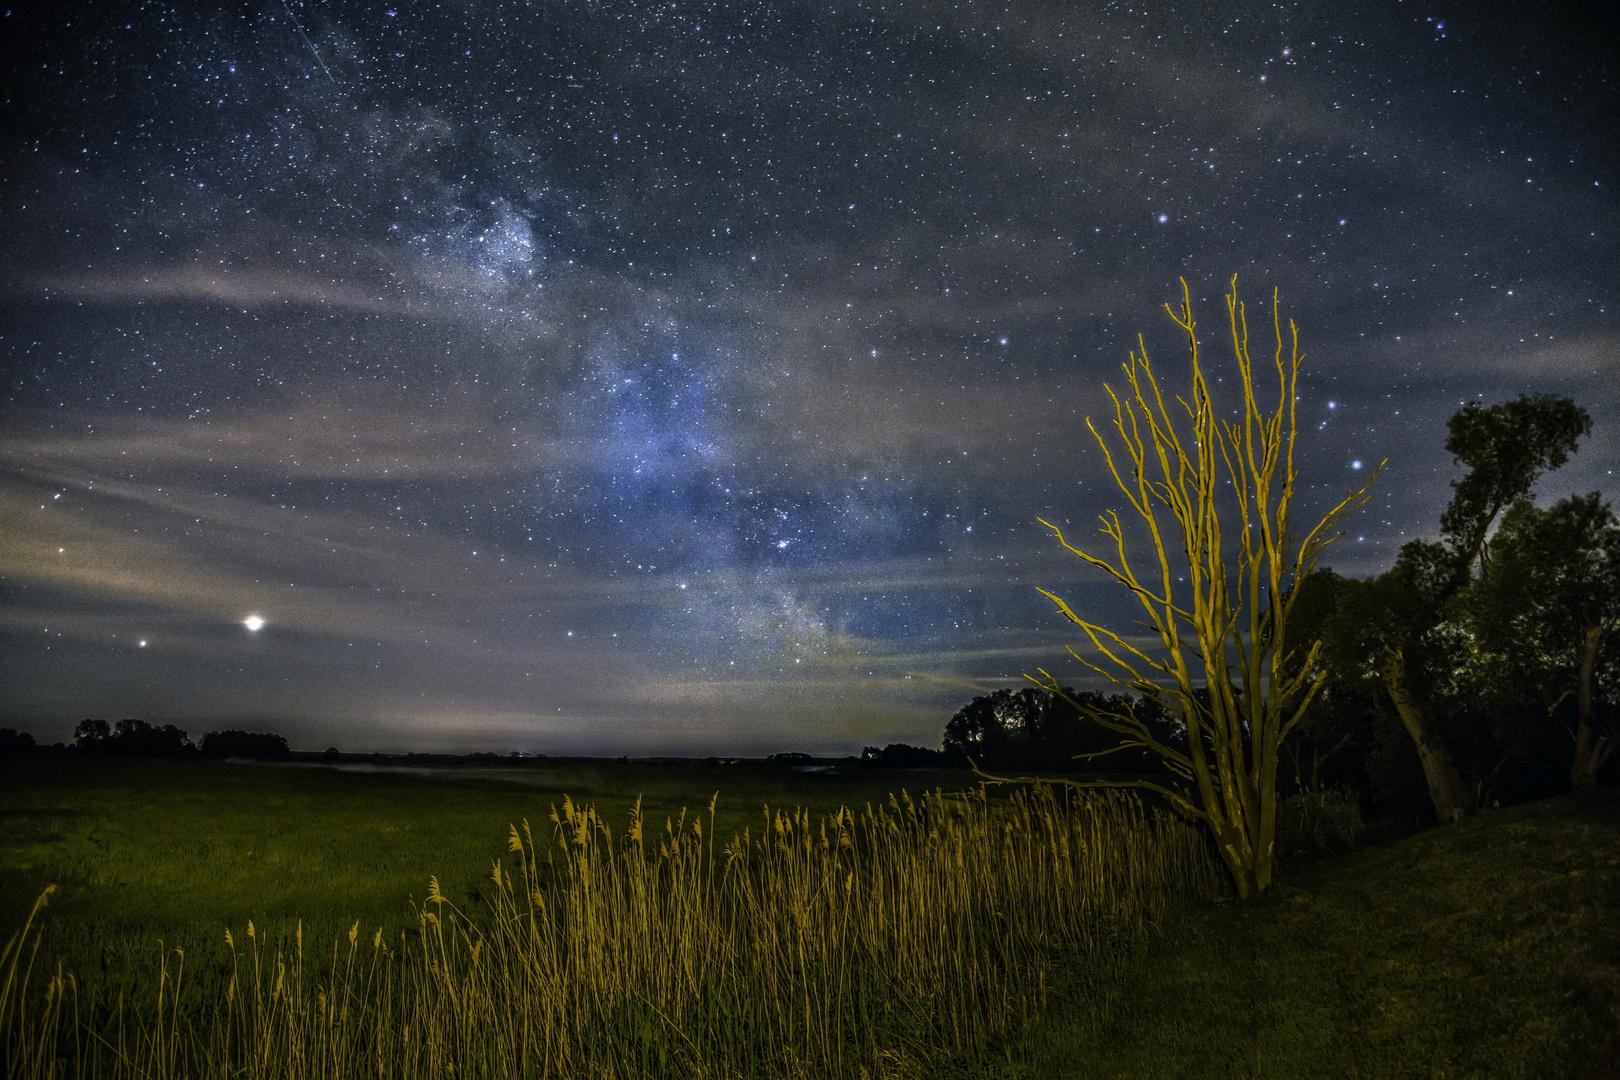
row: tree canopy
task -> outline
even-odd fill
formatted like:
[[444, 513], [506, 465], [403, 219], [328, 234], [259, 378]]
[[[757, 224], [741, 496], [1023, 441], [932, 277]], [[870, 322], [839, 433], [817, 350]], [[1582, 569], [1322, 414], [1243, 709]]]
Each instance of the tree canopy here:
[[1491, 675], [1540, 688], [1547, 714], [1557, 714], [1564, 705], [1574, 705], [1571, 720], [1574, 749], [1570, 773], [1572, 787], [1590, 787], [1616, 744], [1613, 713], [1617, 703], [1615, 631], [1620, 628], [1620, 523], [1599, 492], [1565, 498], [1544, 511], [1526, 499], [1511, 506], [1491, 544], [1492, 555], [1482, 574], [1461, 599], [1459, 613], [1479, 642], [1481, 666]]

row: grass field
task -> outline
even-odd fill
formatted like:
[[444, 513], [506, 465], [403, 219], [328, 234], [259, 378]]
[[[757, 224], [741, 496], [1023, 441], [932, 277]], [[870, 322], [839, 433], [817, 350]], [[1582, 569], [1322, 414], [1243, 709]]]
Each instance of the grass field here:
[[[969, 1053], [896, 1055], [892, 1074], [1031, 1080], [1048, 1077], [1367, 1077], [1594, 1078], [1620, 1075], [1620, 798], [1602, 791], [1511, 808], [1287, 872], [1272, 893], [1252, 904], [1175, 901], [1152, 935], [1123, 940], [1111, 951], [1050, 950], [1048, 1009]], [[274, 933], [302, 922], [306, 941], [338, 941], [356, 918], [394, 933], [417, 923], [406, 897], [423, 898], [429, 874], [475, 918], [488, 893], [490, 865], [507, 847], [506, 823], [527, 819], [540, 829], [565, 792], [618, 822], [642, 791], [649, 828], [722, 792], [713, 828], [723, 841], [744, 826], [760, 833], [762, 803], [817, 812], [882, 803], [891, 788], [962, 784], [963, 774], [801, 774], [777, 769], [564, 762], [511, 779], [464, 774], [363, 774], [190, 762], [0, 762], [0, 911], [12, 932], [43, 883], [57, 882], [44, 947], [103, 993], [149, 991], [161, 940], [198, 956], [217, 954], [224, 929], [254, 920]]]
[[[1084, 955], [1102, 962], [1144, 936], [1176, 896], [1222, 889], [1207, 843], [1187, 824], [1117, 793], [1080, 797], [1042, 787], [893, 795], [896, 781], [965, 780], [964, 774], [802, 774], [767, 768], [592, 763], [511, 776], [469, 770], [408, 775], [183, 763], [35, 759], [13, 769], [5, 794], [7, 898], [19, 921], [29, 893], [50, 880], [62, 897], [41, 923], [45, 965], [27, 993], [13, 992], [21, 952], [0, 963], [0, 1047], [16, 1076], [60, 1076], [56, 1060], [92, 1076], [320, 1076], [915, 1077], [954, 1058], [975, 1058], [1044, 1010], [1054, 958]], [[741, 793], [723, 814], [712, 789]]]
[[622, 822], [639, 796], [649, 823], [705, 807], [718, 792], [716, 828], [723, 838], [762, 825], [762, 808], [809, 810], [814, 817], [883, 800], [896, 788], [969, 787], [964, 772], [804, 773], [782, 768], [569, 760], [515, 770], [429, 768], [387, 772], [153, 759], [90, 759], [35, 755], [0, 759], [0, 910], [14, 926], [47, 883], [60, 886], [49, 905], [55, 945], [67, 966], [89, 984], [136, 985], [157, 958], [158, 942], [204, 956], [226, 930], [251, 920], [275, 933], [301, 921], [309, 940], [334, 941], [358, 918], [367, 927], [384, 926], [389, 937], [416, 921], [407, 901], [423, 899], [431, 875], [455, 902], [478, 905], [493, 862], [506, 852], [507, 826], [529, 820], [538, 829], [565, 795], [596, 808], [609, 822]]

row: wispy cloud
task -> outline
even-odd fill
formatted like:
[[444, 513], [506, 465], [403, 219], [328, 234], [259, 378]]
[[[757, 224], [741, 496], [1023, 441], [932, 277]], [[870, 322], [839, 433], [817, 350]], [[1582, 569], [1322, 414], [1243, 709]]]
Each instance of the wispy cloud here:
[[104, 274], [44, 275], [29, 279], [27, 286], [48, 296], [99, 303], [124, 303], [146, 301], [200, 301], [250, 309], [291, 303], [369, 313], [409, 313], [408, 303], [335, 277], [270, 268], [183, 265]]

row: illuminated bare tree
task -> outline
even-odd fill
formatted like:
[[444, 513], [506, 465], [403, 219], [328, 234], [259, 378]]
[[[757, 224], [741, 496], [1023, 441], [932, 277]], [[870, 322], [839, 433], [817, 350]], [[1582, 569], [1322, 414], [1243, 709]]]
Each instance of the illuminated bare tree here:
[[[1192, 392], [1169, 401], [1142, 342], [1124, 366], [1125, 392], [1107, 388], [1113, 404], [1112, 443], [1087, 419], [1133, 519], [1145, 530], [1152, 554], [1138, 560], [1116, 510], [1099, 515], [1112, 553], [1096, 556], [1069, 543], [1060, 529], [1043, 520], [1065, 548], [1125, 586], [1138, 601], [1159, 646], [1140, 647], [1125, 636], [1078, 615], [1062, 598], [1041, 589], [1088, 637], [1098, 660], [1069, 649], [1078, 660], [1115, 682], [1163, 705], [1186, 725], [1186, 749], [1165, 742], [1129, 708], [1110, 711], [1074, 702], [1081, 711], [1122, 737], [1118, 749], [1141, 747], [1154, 751], [1181, 782], [1097, 781], [1083, 785], [1150, 787], [1209, 828], [1242, 898], [1258, 895], [1272, 883], [1279, 746], [1300, 719], [1326, 675], [1316, 662], [1321, 642], [1310, 642], [1302, 663], [1288, 629], [1298, 584], [1310, 573], [1341, 519], [1364, 503], [1373, 480], [1347, 494], [1300, 538], [1291, 528], [1289, 515], [1296, 492], [1297, 387], [1301, 361], [1297, 328], [1291, 319], [1286, 343], [1273, 293], [1275, 401], [1261, 404], [1244, 305], [1238, 301], [1235, 276], [1226, 299], [1241, 394], [1241, 419], [1220, 420], [1204, 373], [1186, 282], [1180, 311], [1164, 308], [1187, 335], [1191, 358]], [[1058, 680], [1042, 668], [1034, 682], [1062, 694]]]

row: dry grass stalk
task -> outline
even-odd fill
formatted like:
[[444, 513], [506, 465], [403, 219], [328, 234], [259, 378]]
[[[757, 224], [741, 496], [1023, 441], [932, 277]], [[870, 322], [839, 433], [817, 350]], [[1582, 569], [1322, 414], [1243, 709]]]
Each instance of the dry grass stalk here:
[[280, 1080], [349, 1077], [864, 1077], [908, 1075], [938, 1056], [980, 1052], [1045, 1005], [1047, 964], [1057, 950], [1099, 953], [1147, 931], [1170, 896], [1218, 888], [1217, 867], [1193, 827], [1118, 793], [1074, 795], [1039, 786], [997, 801], [984, 791], [891, 796], [888, 805], [813, 820], [807, 812], [765, 814], [760, 826], [717, 846], [712, 814], [649, 829], [637, 805], [623, 835], [571, 799], [551, 812], [551, 837], [537, 840], [528, 823], [509, 829], [508, 859], [491, 867], [487, 918], [469, 918], [432, 881], [414, 933], [389, 944], [378, 930], [366, 948], [357, 922], [318, 975], [305, 973], [301, 925], [285, 955], [248, 923], [245, 951], [226, 933], [229, 976], [218, 999], [181, 1005], [183, 955], [163, 958], [153, 1012], [88, 1020], [63, 1012], [72, 979], [57, 973], [37, 1014], [24, 1009], [29, 968], [16, 973], [33, 917], [3, 955], [0, 1012], [6, 1071], [10, 1076], [208, 1077]]

